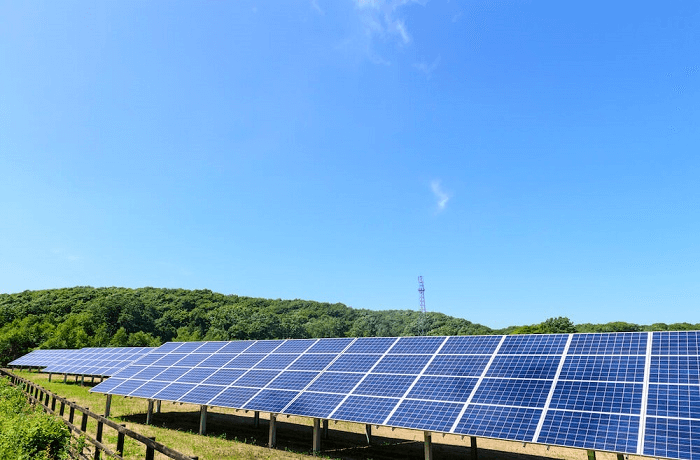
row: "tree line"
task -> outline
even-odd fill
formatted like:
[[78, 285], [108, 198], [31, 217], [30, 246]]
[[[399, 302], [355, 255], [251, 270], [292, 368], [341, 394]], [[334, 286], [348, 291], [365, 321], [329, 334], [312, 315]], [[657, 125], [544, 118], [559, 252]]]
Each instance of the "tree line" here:
[[552, 318], [538, 324], [497, 329], [435, 312], [428, 312], [424, 317], [417, 310], [382, 310], [353, 309], [341, 303], [328, 303], [297, 299], [291, 300], [257, 298], [215, 293], [209, 290], [166, 289], [149, 287], [136, 289], [112, 287], [104, 288], [75, 287], [8, 294], [0, 294], [0, 366], [36, 348], [72, 348], [118, 346], [156, 346], [169, 341], [218, 340], [293, 338], [433, 335], [471, 335], [527, 333], [588, 332], [607, 332], [698, 329], [700, 325], [684, 323], [667, 325], [660, 323], [649, 326], [620, 322], [601, 324], [574, 324], [566, 317]]

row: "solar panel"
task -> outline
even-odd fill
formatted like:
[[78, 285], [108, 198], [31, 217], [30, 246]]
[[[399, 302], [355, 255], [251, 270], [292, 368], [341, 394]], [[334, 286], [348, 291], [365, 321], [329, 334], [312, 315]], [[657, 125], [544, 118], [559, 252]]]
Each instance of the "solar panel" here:
[[90, 391], [355, 422], [633, 454], [684, 459], [700, 458], [700, 342], [697, 332], [676, 332], [447, 337], [362, 338], [176, 343], [165, 344]]
[[35, 350], [27, 354], [8, 363], [8, 366], [19, 367], [45, 367], [64, 359], [66, 359], [79, 350], [67, 349], [41, 349], [39, 350]]
[[112, 347], [110, 348], [84, 348], [79, 350], [75, 350], [63, 359], [55, 360], [43, 370], [44, 372], [60, 374], [86, 375], [101, 376], [113, 376], [127, 366], [155, 350], [153, 347]]

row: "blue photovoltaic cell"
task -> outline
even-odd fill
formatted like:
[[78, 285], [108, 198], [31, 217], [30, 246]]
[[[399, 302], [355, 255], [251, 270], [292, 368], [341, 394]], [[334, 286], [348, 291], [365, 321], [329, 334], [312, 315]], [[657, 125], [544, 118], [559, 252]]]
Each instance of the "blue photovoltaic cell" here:
[[158, 399], [170, 401], [176, 401], [186, 393], [195, 387], [195, 384], [181, 383], [173, 383], [166, 387], [158, 393], [154, 395], [153, 399]]
[[330, 394], [322, 393], [304, 392], [286, 409], [282, 413], [311, 417], [326, 418], [342, 400], [344, 396], [340, 394]]
[[489, 355], [493, 354], [502, 338], [501, 336], [459, 336], [455, 337], [449, 337], [447, 341], [438, 354], [485, 354]]
[[333, 419], [372, 424], [381, 424], [398, 403], [400, 399], [392, 398], [384, 398], [360, 396], [350, 396], [339, 407], [333, 414]]
[[700, 439], [697, 435], [700, 431], [700, 420], [690, 420], [647, 417], [646, 422], [644, 445], [644, 455], [656, 457], [661, 457], [683, 459], [696, 459], [700, 458]]
[[276, 349], [274, 353], [290, 353], [299, 354], [304, 352], [313, 345], [316, 341], [316, 339], [299, 339], [295, 340], [288, 340]]
[[215, 353], [222, 349], [228, 342], [206, 342], [195, 351], [198, 353]]
[[213, 374], [202, 383], [206, 384], [229, 385], [235, 382], [239, 377], [243, 375], [246, 371], [241, 369], [220, 369]]
[[231, 353], [218, 353], [212, 355], [200, 363], [199, 362], [198, 367], [205, 367], [220, 368], [239, 355]]
[[535, 432], [542, 410], [538, 409], [492, 406], [470, 404], [463, 415], [455, 430], [456, 434], [497, 438], [520, 441], [531, 441]]
[[650, 382], [655, 383], [671, 383], [700, 384], [700, 356], [651, 356], [650, 378]]
[[643, 384], [639, 383], [621, 383], [577, 381], [560, 381], [555, 389], [550, 405], [551, 409], [563, 409], [599, 412], [612, 412], [622, 414], [641, 414]]
[[636, 453], [639, 425], [639, 417], [626, 415], [578, 412], [550, 410], [546, 414], [543, 426], [538, 439], [540, 443], [598, 450], [603, 450], [622, 453]]
[[263, 341], [258, 341], [253, 344], [248, 348], [246, 349], [245, 353], [269, 353], [273, 351], [284, 342], [281, 340], [267, 340]]
[[431, 356], [425, 355], [415, 355], [411, 356], [401, 355], [385, 355], [371, 372], [378, 373], [405, 374], [419, 374], [431, 358]]
[[224, 390], [225, 386], [209, 385], [199, 385], [178, 399], [182, 402], [205, 405], [212, 399]]
[[361, 337], [356, 340], [347, 350], [346, 353], [375, 353], [382, 354], [388, 350], [397, 339], [395, 338], [383, 338]]
[[318, 372], [292, 371], [287, 371], [282, 373], [271, 382], [268, 385], [269, 388], [292, 390], [303, 390], [318, 374]]
[[606, 333], [602, 334], [578, 334], [574, 335], [567, 354], [570, 355], [646, 355], [647, 339], [647, 333]]
[[307, 354], [300, 357], [287, 369], [294, 370], [315, 370], [320, 371], [325, 369], [332, 360], [336, 358], [337, 354]]
[[157, 349], [159, 354], [160, 353], [169, 353], [183, 345], [183, 343], [181, 342], [169, 342], [162, 345]]
[[188, 370], [187, 368], [183, 368], [171, 367], [173, 368], [168, 368], [153, 378], [155, 380], [161, 381], [172, 382], [176, 380], [187, 372]]
[[224, 347], [220, 349], [217, 353], [240, 353], [247, 350], [254, 342], [252, 341], [236, 341], [227, 343]]
[[307, 351], [307, 353], [339, 353], [343, 351], [353, 340], [352, 338], [324, 338], [320, 340]]
[[390, 353], [395, 354], [434, 354], [440, 346], [445, 341], [445, 337], [401, 337], [391, 350]]
[[160, 359], [166, 355], [162, 353], [160, 353], [160, 347], [157, 352], [150, 353], [146, 355], [141, 357], [133, 362], [132, 364], [137, 365], [149, 365]]
[[260, 369], [284, 369], [301, 355], [297, 354], [279, 354], [275, 353], [270, 355], [263, 359], [255, 365], [255, 368]]
[[408, 398], [439, 401], [465, 402], [477, 382], [476, 378], [455, 377], [433, 376], [427, 376], [423, 375], [418, 381], [407, 396]]
[[34, 367], [36, 366], [41, 367], [48, 366], [69, 358], [74, 354], [81, 350], [65, 349], [48, 349], [46, 350], [35, 350], [21, 357], [14, 360], [7, 365], [10, 366], [29, 366]]
[[175, 364], [176, 366], [187, 367], [191, 367], [196, 366], [212, 355], [208, 354], [194, 353], [193, 354], [187, 355], [180, 360]]
[[152, 381], [145, 383], [137, 389], [130, 393], [130, 396], [139, 397], [148, 399], [153, 397], [153, 395], [157, 393], [169, 384], [166, 382], [160, 382]]
[[480, 384], [472, 400], [473, 403], [478, 403], [498, 405], [505, 405], [536, 408], [543, 408], [553, 382], [548, 380], [510, 379], [496, 379], [486, 378]]
[[136, 379], [149, 380], [164, 371], [167, 367], [155, 366], [150, 366], [145, 368], [132, 377]]
[[499, 355], [516, 354], [514, 355], [531, 354], [552, 354], [561, 355], [568, 339], [568, 335], [560, 334], [553, 334], [551, 335], [543, 334], [541, 335], [510, 335], [506, 337], [499, 351]]
[[279, 412], [299, 393], [296, 391], [274, 390], [264, 389], [242, 408], [253, 410], [262, 410], [272, 412]]
[[172, 353], [164, 356], [153, 363], [154, 364], [160, 366], [169, 366], [173, 365], [180, 360], [186, 355], [178, 353]]
[[553, 379], [556, 373], [561, 357], [559, 356], [537, 355], [505, 356], [497, 355], [489, 368], [486, 376], [491, 377], [526, 378]]
[[419, 428], [425, 430], [430, 430], [444, 432], [449, 432], [455, 420], [462, 408], [463, 404], [440, 402], [409, 400], [404, 400], [398, 407], [388, 422], [389, 426], [395, 426], [409, 428]]
[[654, 416], [688, 418], [700, 419], [700, 387], [695, 385], [650, 384], [648, 394], [647, 415]]
[[121, 378], [112, 377], [100, 383], [91, 389], [91, 391], [103, 393], [109, 393], [117, 386], [124, 382], [126, 380]]
[[566, 380], [610, 381], [643, 382], [644, 376], [645, 356], [567, 356], [566, 358], [559, 378]]
[[310, 391], [323, 392], [338, 393], [345, 394], [349, 393], [362, 378], [365, 374], [353, 373], [323, 372], [319, 377], [309, 388]]
[[209, 377], [214, 373], [214, 369], [204, 368], [194, 368], [189, 371], [178, 379], [178, 383], [201, 383]]
[[700, 340], [698, 331], [668, 332], [653, 332], [652, 355], [689, 355], [696, 356], [700, 355]]
[[252, 397], [260, 390], [253, 388], [248, 388], [230, 387], [225, 390], [208, 404], [221, 407], [240, 408]]
[[403, 396], [406, 391], [416, 378], [415, 376], [392, 375], [380, 374], [369, 374], [352, 393], [358, 395], [376, 396], [399, 397]]
[[112, 389], [110, 393], [121, 395], [128, 395], [146, 382], [147, 381], [141, 380], [126, 380], [118, 386]]
[[173, 352], [180, 354], [184, 353], [185, 354], [194, 352], [196, 350], [206, 343], [204, 342], [184, 342]]
[[132, 365], [120, 370], [117, 374], [113, 375], [116, 377], [125, 378], [130, 378], [132, 377], [146, 368], [147, 367], [143, 366]]
[[239, 378], [235, 383], [236, 386], [261, 388], [265, 386], [281, 372], [277, 370], [251, 370]]
[[267, 355], [263, 354], [255, 354], [242, 354], [232, 360], [227, 364], [223, 367], [229, 368], [250, 369]]
[[424, 373], [428, 375], [466, 376], [479, 377], [483, 372], [490, 359], [490, 356], [480, 355], [463, 356], [447, 355], [437, 355], [426, 369]]
[[373, 354], [343, 354], [338, 357], [338, 359], [327, 369], [333, 371], [360, 372], [368, 372], [381, 357], [381, 355]]

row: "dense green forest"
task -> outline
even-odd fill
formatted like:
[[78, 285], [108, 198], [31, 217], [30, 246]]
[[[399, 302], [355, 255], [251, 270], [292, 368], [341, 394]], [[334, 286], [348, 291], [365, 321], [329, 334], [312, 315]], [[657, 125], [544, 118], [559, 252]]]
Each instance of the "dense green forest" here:
[[462, 319], [430, 311], [424, 318], [416, 310], [389, 310], [379, 311], [351, 308], [339, 303], [334, 304], [303, 300], [264, 299], [221, 294], [206, 290], [165, 289], [148, 287], [139, 289], [76, 287], [0, 295], [0, 366], [36, 348], [77, 348], [89, 346], [154, 346], [169, 341], [217, 340], [363, 336], [458, 335], [574, 332], [595, 332], [699, 329], [700, 325], [684, 323], [667, 325], [661, 323], [645, 326], [622, 322], [574, 325], [567, 317], [550, 318], [542, 323], [496, 330]]

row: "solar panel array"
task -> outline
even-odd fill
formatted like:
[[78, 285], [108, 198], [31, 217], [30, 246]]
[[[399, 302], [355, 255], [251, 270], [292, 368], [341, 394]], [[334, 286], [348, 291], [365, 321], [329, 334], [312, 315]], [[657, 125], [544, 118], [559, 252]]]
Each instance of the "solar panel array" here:
[[436, 337], [362, 338], [168, 343], [133, 363], [90, 391], [152, 399], [253, 410], [457, 434], [680, 459], [700, 459], [700, 356], [697, 332], [677, 332]]
[[27, 367], [45, 367], [59, 360], [67, 358], [72, 354], [78, 351], [73, 349], [39, 349], [31, 352], [9, 363], [8, 366], [13, 366], [18, 367], [22, 366]]
[[49, 373], [82, 375], [101, 376], [109, 376], [113, 375], [117, 372], [156, 349], [153, 347], [112, 347], [110, 348], [83, 348], [79, 350], [73, 350], [73, 352], [61, 359], [55, 360], [43, 370]]

